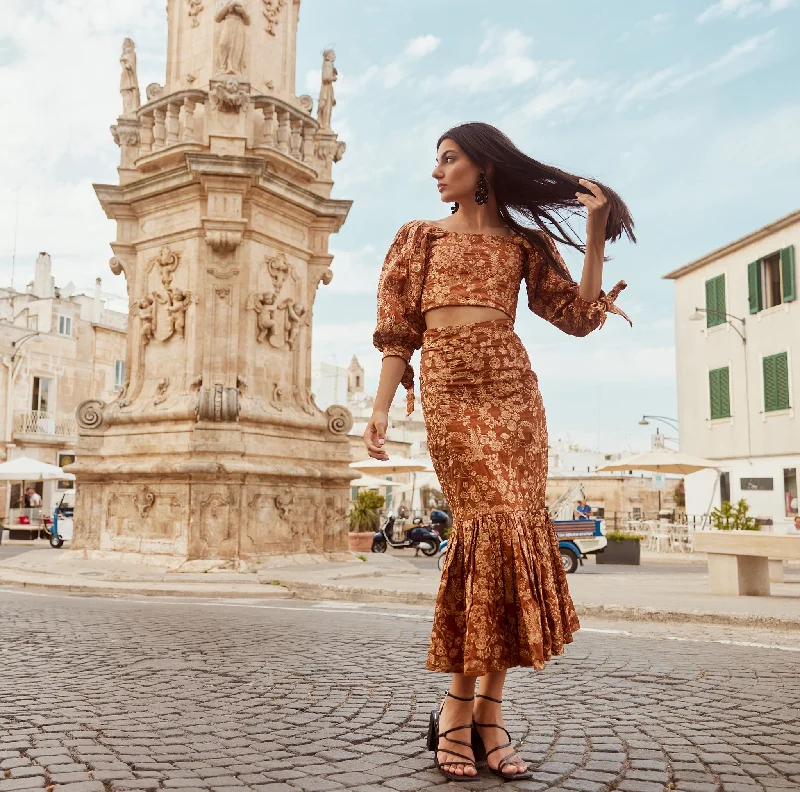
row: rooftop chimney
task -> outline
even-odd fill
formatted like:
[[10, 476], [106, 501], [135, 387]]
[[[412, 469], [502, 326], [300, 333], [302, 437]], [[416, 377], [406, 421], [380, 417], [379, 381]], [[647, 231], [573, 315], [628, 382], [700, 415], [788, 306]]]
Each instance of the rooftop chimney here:
[[52, 266], [51, 258], [49, 254], [45, 252], [41, 252], [36, 260], [35, 275], [33, 289], [33, 293], [36, 297], [43, 298], [52, 298], [55, 293], [54, 279], [51, 274]]

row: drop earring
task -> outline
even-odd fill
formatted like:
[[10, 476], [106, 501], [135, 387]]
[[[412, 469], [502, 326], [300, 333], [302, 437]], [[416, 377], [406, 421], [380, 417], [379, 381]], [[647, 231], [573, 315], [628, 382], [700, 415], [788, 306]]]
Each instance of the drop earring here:
[[451, 208], [451, 213], [453, 214], [457, 213], [460, 207], [458, 202], [455, 202], [453, 206]]
[[478, 205], [483, 205], [487, 203], [489, 199], [489, 186], [484, 172], [481, 172], [478, 182], [478, 186], [475, 195], [475, 200]]

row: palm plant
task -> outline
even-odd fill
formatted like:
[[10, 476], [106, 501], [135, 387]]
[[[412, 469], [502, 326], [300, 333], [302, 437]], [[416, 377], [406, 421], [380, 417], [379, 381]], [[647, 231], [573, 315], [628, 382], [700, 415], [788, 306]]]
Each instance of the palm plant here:
[[372, 491], [360, 492], [356, 500], [352, 502], [352, 509], [349, 515], [350, 530], [354, 532], [368, 532], [377, 530], [380, 522], [378, 511], [385, 505], [385, 497], [376, 492]]

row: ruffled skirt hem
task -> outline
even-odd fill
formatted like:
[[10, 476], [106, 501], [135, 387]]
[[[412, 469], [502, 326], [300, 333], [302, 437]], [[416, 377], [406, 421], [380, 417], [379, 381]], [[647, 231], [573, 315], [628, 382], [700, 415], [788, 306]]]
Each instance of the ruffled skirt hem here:
[[580, 626], [569, 591], [555, 533], [547, 511], [543, 509], [486, 513], [454, 525], [440, 584], [426, 668], [433, 671], [477, 676], [518, 666], [528, 666], [541, 671], [552, 657], [561, 654]]

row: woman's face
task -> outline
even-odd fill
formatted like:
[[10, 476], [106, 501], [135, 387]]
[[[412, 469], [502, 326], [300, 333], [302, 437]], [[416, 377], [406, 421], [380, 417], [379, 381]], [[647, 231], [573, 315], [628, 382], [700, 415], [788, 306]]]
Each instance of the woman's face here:
[[468, 196], [476, 191], [481, 169], [470, 160], [452, 139], [444, 139], [437, 152], [437, 163], [431, 176], [436, 180], [441, 200], [446, 203], [463, 202]]

